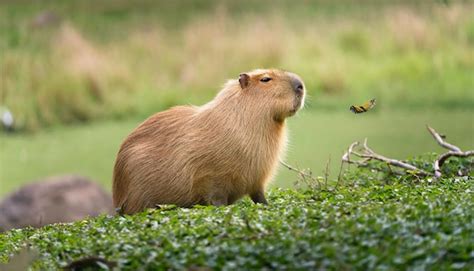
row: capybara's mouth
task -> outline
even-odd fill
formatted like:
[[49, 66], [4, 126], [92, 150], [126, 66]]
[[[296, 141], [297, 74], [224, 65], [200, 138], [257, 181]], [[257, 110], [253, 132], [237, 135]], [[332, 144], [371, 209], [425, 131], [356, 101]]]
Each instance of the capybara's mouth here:
[[301, 105], [301, 101], [295, 101], [295, 102], [292, 109], [290, 111], [290, 116], [292, 116], [300, 109]]
[[302, 108], [303, 100], [303, 95], [297, 95], [294, 101], [294, 103], [293, 107], [290, 111], [291, 115], [294, 115], [298, 110]]

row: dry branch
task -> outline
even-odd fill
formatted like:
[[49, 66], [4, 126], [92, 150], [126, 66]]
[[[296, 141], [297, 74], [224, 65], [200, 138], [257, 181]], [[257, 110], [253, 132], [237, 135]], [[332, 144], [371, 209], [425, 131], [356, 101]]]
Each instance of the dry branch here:
[[[389, 166], [389, 171], [394, 173], [390, 167], [393, 166], [407, 170], [413, 171], [415, 175], [427, 176], [432, 174], [425, 171], [405, 162], [398, 160], [386, 157], [382, 155], [375, 153], [372, 149], [368, 147], [367, 142], [366, 138], [363, 145], [361, 148], [360, 153], [353, 150], [355, 147], [360, 146], [359, 142], [355, 142], [351, 144], [348, 150], [342, 157], [342, 161], [348, 163], [355, 164], [359, 166], [364, 166], [364, 167], [368, 166], [368, 162], [371, 160], [376, 160], [381, 161], [385, 163]], [[354, 155], [360, 158], [364, 158], [361, 160], [351, 160], [349, 156]]]
[[443, 137], [432, 128], [429, 126], [427, 126], [428, 131], [429, 131], [434, 138], [438, 143], [438, 144], [444, 148], [445, 148], [454, 152], [462, 152], [460, 148], [456, 146], [451, 144], [444, 141]]
[[300, 170], [299, 169], [288, 164], [280, 160], [280, 163], [284, 166], [290, 170], [298, 173], [298, 174], [311, 179], [316, 180], [312, 175]]
[[[428, 172], [409, 163], [399, 160], [386, 157], [377, 153], [370, 148], [367, 143], [367, 137], [362, 145], [357, 141], [352, 143], [342, 157], [341, 164], [337, 181], [336, 188], [341, 180], [343, 165], [346, 164], [354, 164], [360, 167], [368, 167], [374, 170], [387, 172], [393, 174], [402, 175], [408, 173], [418, 177], [429, 176], [434, 176], [436, 179], [442, 176], [441, 168], [446, 160], [452, 157], [467, 157], [474, 156], [474, 150], [464, 151], [464, 152], [458, 147], [445, 141], [445, 137], [436, 132], [433, 128], [427, 126], [427, 129], [440, 146], [449, 150], [448, 152], [440, 155], [434, 162], [434, 173]], [[318, 177], [314, 177], [310, 171], [306, 170], [301, 170], [280, 160], [279, 162], [288, 169], [297, 173], [302, 181], [308, 184], [308, 179], [317, 184], [321, 189], [321, 184]], [[369, 163], [368, 162], [372, 160], [380, 161], [386, 164], [388, 171], [384, 171], [380, 167], [376, 167]], [[326, 165], [325, 177], [324, 175], [325, 184], [327, 187], [327, 184], [330, 159]], [[392, 167], [404, 170], [406, 172], [392, 169]], [[360, 158], [358, 159], [352, 159], [353, 156]]]
[[[418, 176], [435, 176], [435, 178], [441, 177], [441, 168], [445, 161], [451, 157], [465, 157], [474, 156], [474, 150], [466, 151], [464, 152], [458, 147], [445, 141], [443, 136], [438, 133], [431, 127], [427, 126], [427, 129], [440, 146], [449, 150], [448, 152], [440, 155], [434, 162], [434, 168], [435, 172], [433, 173], [428, 172], [406, 162], [386, 157], [375, 152], [367, 146], [367, 139], [365, 139], [364, 143], [361, 147], [359, 142], [352, 143], [342, 157], [342, 163], [354, 164], [360, 167], [365, 167], [369, 166], [368, 161], [373, 160], [377, 160], [386, 163], [389, 169], [390, 173], [399, 174], [398, 172], [392, 170], [391, 166], [403, 169], [409, 171]], [[351, 155], [361, 158], [360, 160], [355, 160], [351, 159]], [[360, 146], [360, 152], [354, 151], [357, 146]], [[374, 168], [371, 169], [380, 170], [379, 168]], [[341, 165], [341, 171], [342, 169], [342, 164]]]
[[431, 174], [412, 165], [402, 161], [394, 159], [388, 158], [379, 154], [376, 153], [371, 149], [367, 146], [367, 139], [365, 139], [363, 147], [365, 152], [365, 153], [360, 156], [361, 157], [365, 158], [378, 160], [386, 163], [390, 165], [408, 170], [415, 172], [418, 175], [422, 175], [426, 176], [431, 175]]
[[357, 142], [352, 143], [342, 157], [342, 161], [349, 163], [356, 163], [356, 165], [358, 161], [354, 161], [350, 160], [350, 156], [353, 152], [354, 147], [355, 147], [360, 143], [356, 141]]
[[465, 157], [474, 156], [474, 150], [469, 150], [471, 151], [461, 152], [455, 152], [451, 151], [443, 154], [439, 156], [437, 160], [435, 160], [434, 165], [435, 173], [435, 177], [437, 178], [441, 177], [441, 167], [447, 159], [454, 156], [455, 157]]
[[471, 150], [463, 152], [460, 148], [445, 141], [441, 135], [432, 128], [430, 126], [426, 126], [428, 130], [438, 143], [438, 144], [444, 148], [445, 148], [451, 151], [449, 151], [443, 154], [442, 154], [436, 159], [434, 163], [435, 177], [437, 178], [441, 177], [442, 173], [441, 172], [441, 168], [445, 161], [451, 157], [465, 157], [474, 156], [474, 150]]
[[307, 183], [306, 179], [308, 178], [315, 183], [317, 183], [320, 188], [321, 186], [321, 185], [318, 179], [313, 176], [311, 171], [310, 170], [308, 174], [306, 171], [302, 170], [299, 169], [286, 163], [281, 160], [278, 162], [291, 171], [298, 173], [298, 174], [303, 181]]

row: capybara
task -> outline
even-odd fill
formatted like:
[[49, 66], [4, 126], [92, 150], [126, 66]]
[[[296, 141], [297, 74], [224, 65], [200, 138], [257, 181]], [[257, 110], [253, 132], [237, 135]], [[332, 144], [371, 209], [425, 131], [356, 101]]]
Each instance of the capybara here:
[[117, 155], [113, 177], [113, 196], [114, 204], [122, 213], [132, 214], [160, 204], [173, 204], [183, 207], [189, 207], [196, 204], [207, 205], [224, 205], [231, 204], [245, 195], [249, 195], [255, 203], [267, 203], [264, 194], [265, 188], [273, 176], [286, 144], [286, 130], [285, 119], [295, 114], [304, 105], [305, 88], [302, 80], [296, 74], [276, 69], [260, 69], [240, 74], [239, 80], [229, 80], [213, 100], [202, 106], [177, 106], [165, 111], [154, 114], [137, 127], [123, 142]]

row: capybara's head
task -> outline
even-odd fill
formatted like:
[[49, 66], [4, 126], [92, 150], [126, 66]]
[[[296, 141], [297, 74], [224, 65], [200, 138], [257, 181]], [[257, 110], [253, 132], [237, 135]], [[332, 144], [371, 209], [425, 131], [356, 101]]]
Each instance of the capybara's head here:
[[299, 76], [293, 73], [276, 69], [258, 69], [250, 72], [241, 73], [239, 77], [239, 82], [242, 89], [247, 95], [255, 96], [256, 100], [262, 103], [262, 109], [268, 106], [276, 120], [283, 120], [287, 117], [294, 115], [304, 104], [305, 88], [303, 81]]

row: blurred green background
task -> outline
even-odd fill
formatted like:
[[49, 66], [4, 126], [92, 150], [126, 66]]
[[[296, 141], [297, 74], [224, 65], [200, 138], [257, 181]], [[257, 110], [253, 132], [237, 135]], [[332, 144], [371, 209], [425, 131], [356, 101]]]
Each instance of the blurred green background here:
[[[350, 143], [367, 137], [374, 150], [385, 155], [401, 159], [427, 152], [441, 151], [424, 128], [427, 123], [446, 135], [449, 141], [463, 148], [474, 148], [474, 3], [470, 1], [249, 1], [149, 1], [94, 1], [90, 0], [58, 1], [0, 1], [0, 106], [11, 111], [15, 119], [15, 133], [0, 132], [0, 197], [23, 184], [43, 177], [65, 173], [75, 173], [91, 177], [110, 189], [113, 163], [121, 141], [129, 132], [149, 115], [177, 104], [202, 104], [211, 99], [228, 78], [237, 78], [239, 73], [257, 68], [278, 67], [298, 73], [304, 79], [308, 92], [307, 107], [295, 117], [288, 120], [290, 131], [290, 142], [286, 159], [290, 164], [310, 169], [320, 176], [330, 159], [331, 176], [337, 176], [341, 155]], [[347, 110], [351, 104], [360, 104], [374, 96], [379, 101], [372, 111], [358, 116]], [[297, 176], [282, 168], [273, 185], [290, 186]]]

